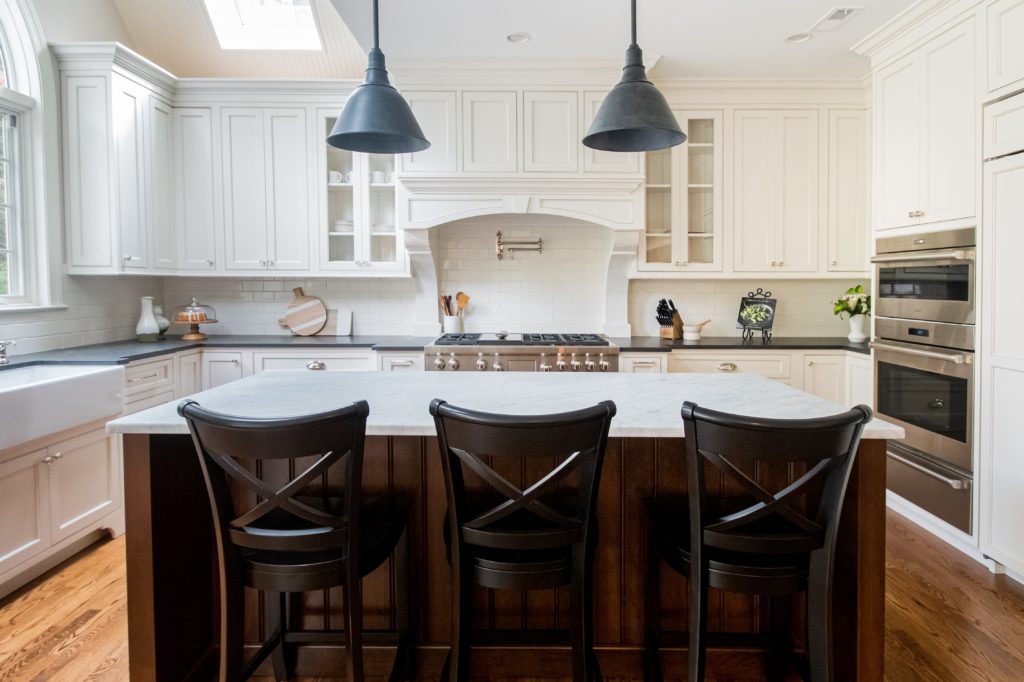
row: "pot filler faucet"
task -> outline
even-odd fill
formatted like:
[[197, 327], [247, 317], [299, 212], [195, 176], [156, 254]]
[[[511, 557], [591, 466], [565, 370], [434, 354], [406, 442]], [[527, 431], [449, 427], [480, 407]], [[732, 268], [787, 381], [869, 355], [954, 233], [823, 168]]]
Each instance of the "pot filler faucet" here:
[[13, 345], [17, 345], [16, 341], [10, 340], [0, 340], [0, 365], [5, 365], [8, 363], [7, 350], [9, 346]]

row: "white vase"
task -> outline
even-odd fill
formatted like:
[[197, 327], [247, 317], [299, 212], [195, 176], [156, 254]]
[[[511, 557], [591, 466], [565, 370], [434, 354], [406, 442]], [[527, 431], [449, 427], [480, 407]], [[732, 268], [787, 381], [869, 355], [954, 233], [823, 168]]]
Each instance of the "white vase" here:
[[852, 342], [862, 342], [868, 340], [867, 329], [869, 316], [862, 314], [852, 315], [849, 319], [849, 323], [850, 331], [847, 339]]
[[170, 322], [163, 314], [162, 306], [154, 305], [153, 310], [159, 329], [159, 337], [163, 339], [170, 327]]
[[138, 340], [142, 342], [151, 342], [157, 340], [160, 330], [159, 325], [154, 314], [153, 307], [153, 297], [149, 296], [145, 296], [141, 298], [141, 313], [136, 328]]

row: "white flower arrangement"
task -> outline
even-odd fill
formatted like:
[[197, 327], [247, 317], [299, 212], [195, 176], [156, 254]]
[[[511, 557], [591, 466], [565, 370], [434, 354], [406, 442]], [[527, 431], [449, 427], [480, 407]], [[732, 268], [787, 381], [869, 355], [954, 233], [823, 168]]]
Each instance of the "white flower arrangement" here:
[[845, 313], [850, 316], [859, 315], [868, 315], [871, 311], [871, 295], [864, 293], [863, 285], [858, 285], [847, 290], [845, 294], [833, 301], [834, 314], [842, 318]]

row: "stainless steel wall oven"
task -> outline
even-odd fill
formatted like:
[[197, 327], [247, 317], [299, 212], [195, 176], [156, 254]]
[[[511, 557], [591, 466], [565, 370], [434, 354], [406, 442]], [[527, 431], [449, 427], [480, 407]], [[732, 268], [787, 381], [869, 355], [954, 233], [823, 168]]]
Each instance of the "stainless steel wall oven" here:
[[878, 416], [903, 427], [908, 435], [904, 441], [890, 444], [887, 482], [889, 489], [961, 530], [971, 531], [972, 448], [974, 397], [975, 303], [975, 230], [971, 229], [879, 240], [875, 262], [878, 285], [874, 339], [875, 405]]

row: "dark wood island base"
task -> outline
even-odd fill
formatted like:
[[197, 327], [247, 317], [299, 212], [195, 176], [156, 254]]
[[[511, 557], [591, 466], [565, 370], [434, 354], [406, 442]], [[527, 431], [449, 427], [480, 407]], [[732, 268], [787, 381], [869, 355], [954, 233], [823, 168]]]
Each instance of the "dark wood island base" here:
[[[190, 436], [125, 434], [124, 453], [130, 674], [133, 682], [210, 679], [216, 672], [217, 610], [215, 561], [209, 505]], [[594, 570], [595, 640], [604, 678], [642, 680], [645, 498], [684, 491], [686, 477], [681, 438], [611, 438], [600, 486], [598, 509], [599, 539]], [[441, 465], [434, 438], [415, 436], [368, 436], [364, 483], [368, 493], [401, 492], [413, 498], [410, 537], [418, 678], [439, 680], [450, 636], [452, 586], [442, 533], [446, 505]], [[862, 440], [846, 498], [837, 553], [835, 584], [835, 669], [840, 680], [883, 680], [885, 507], [885, 440]], [[545, 633], [565, 626], [569, 595], [554, 590], [525, 593], [479, 591], [474, 629], [481, 634], [473, 653], [474, 677], [507, 678], [528, 677], [571, 678], [568, 648], [552, 645]], [[764, 632], [768, 624], [767, 603], [757, 598], [711, 591], [708, 631], [723, 633]], [[740, 650], [715, 648], [713, 641], [708, 654], [709, 678], [763, 679], [769, 657], [767, 649], [754, 644]], [[393, 572], [390, 563], [364, 579], [364, 626], [370, 630], [392, 627]], [[315, 629], [340, 628], [340, 594], [329, 592], [293, 596], [290, 617], [294, 625]], [[662, 625], [665, 631], [686, 629], [687, 593], [684, 578], [662, 567]], [[298, 675], [342, 677], [344, 651], [336, 648], [306, 646], [297, 653]], [[263, 637], [263, 613], [255, 592], [247, 594], [246, 638], [255, 649]], [[524, 631], [539, 643], [513, 649], [486, 644], [488, 631]], [[671, 678], [685, 678], [685, 639], [681, 646], [663, 648], [665, 674]], [[366, 659], [368, 677], [381, 678], [390, 668], [392, 651], [370, 647]], [[794, 640], [803, 641], [802, 603], [794, 603]], [[533, 480], [530, 470], [507, 473], [508, 477]]]

